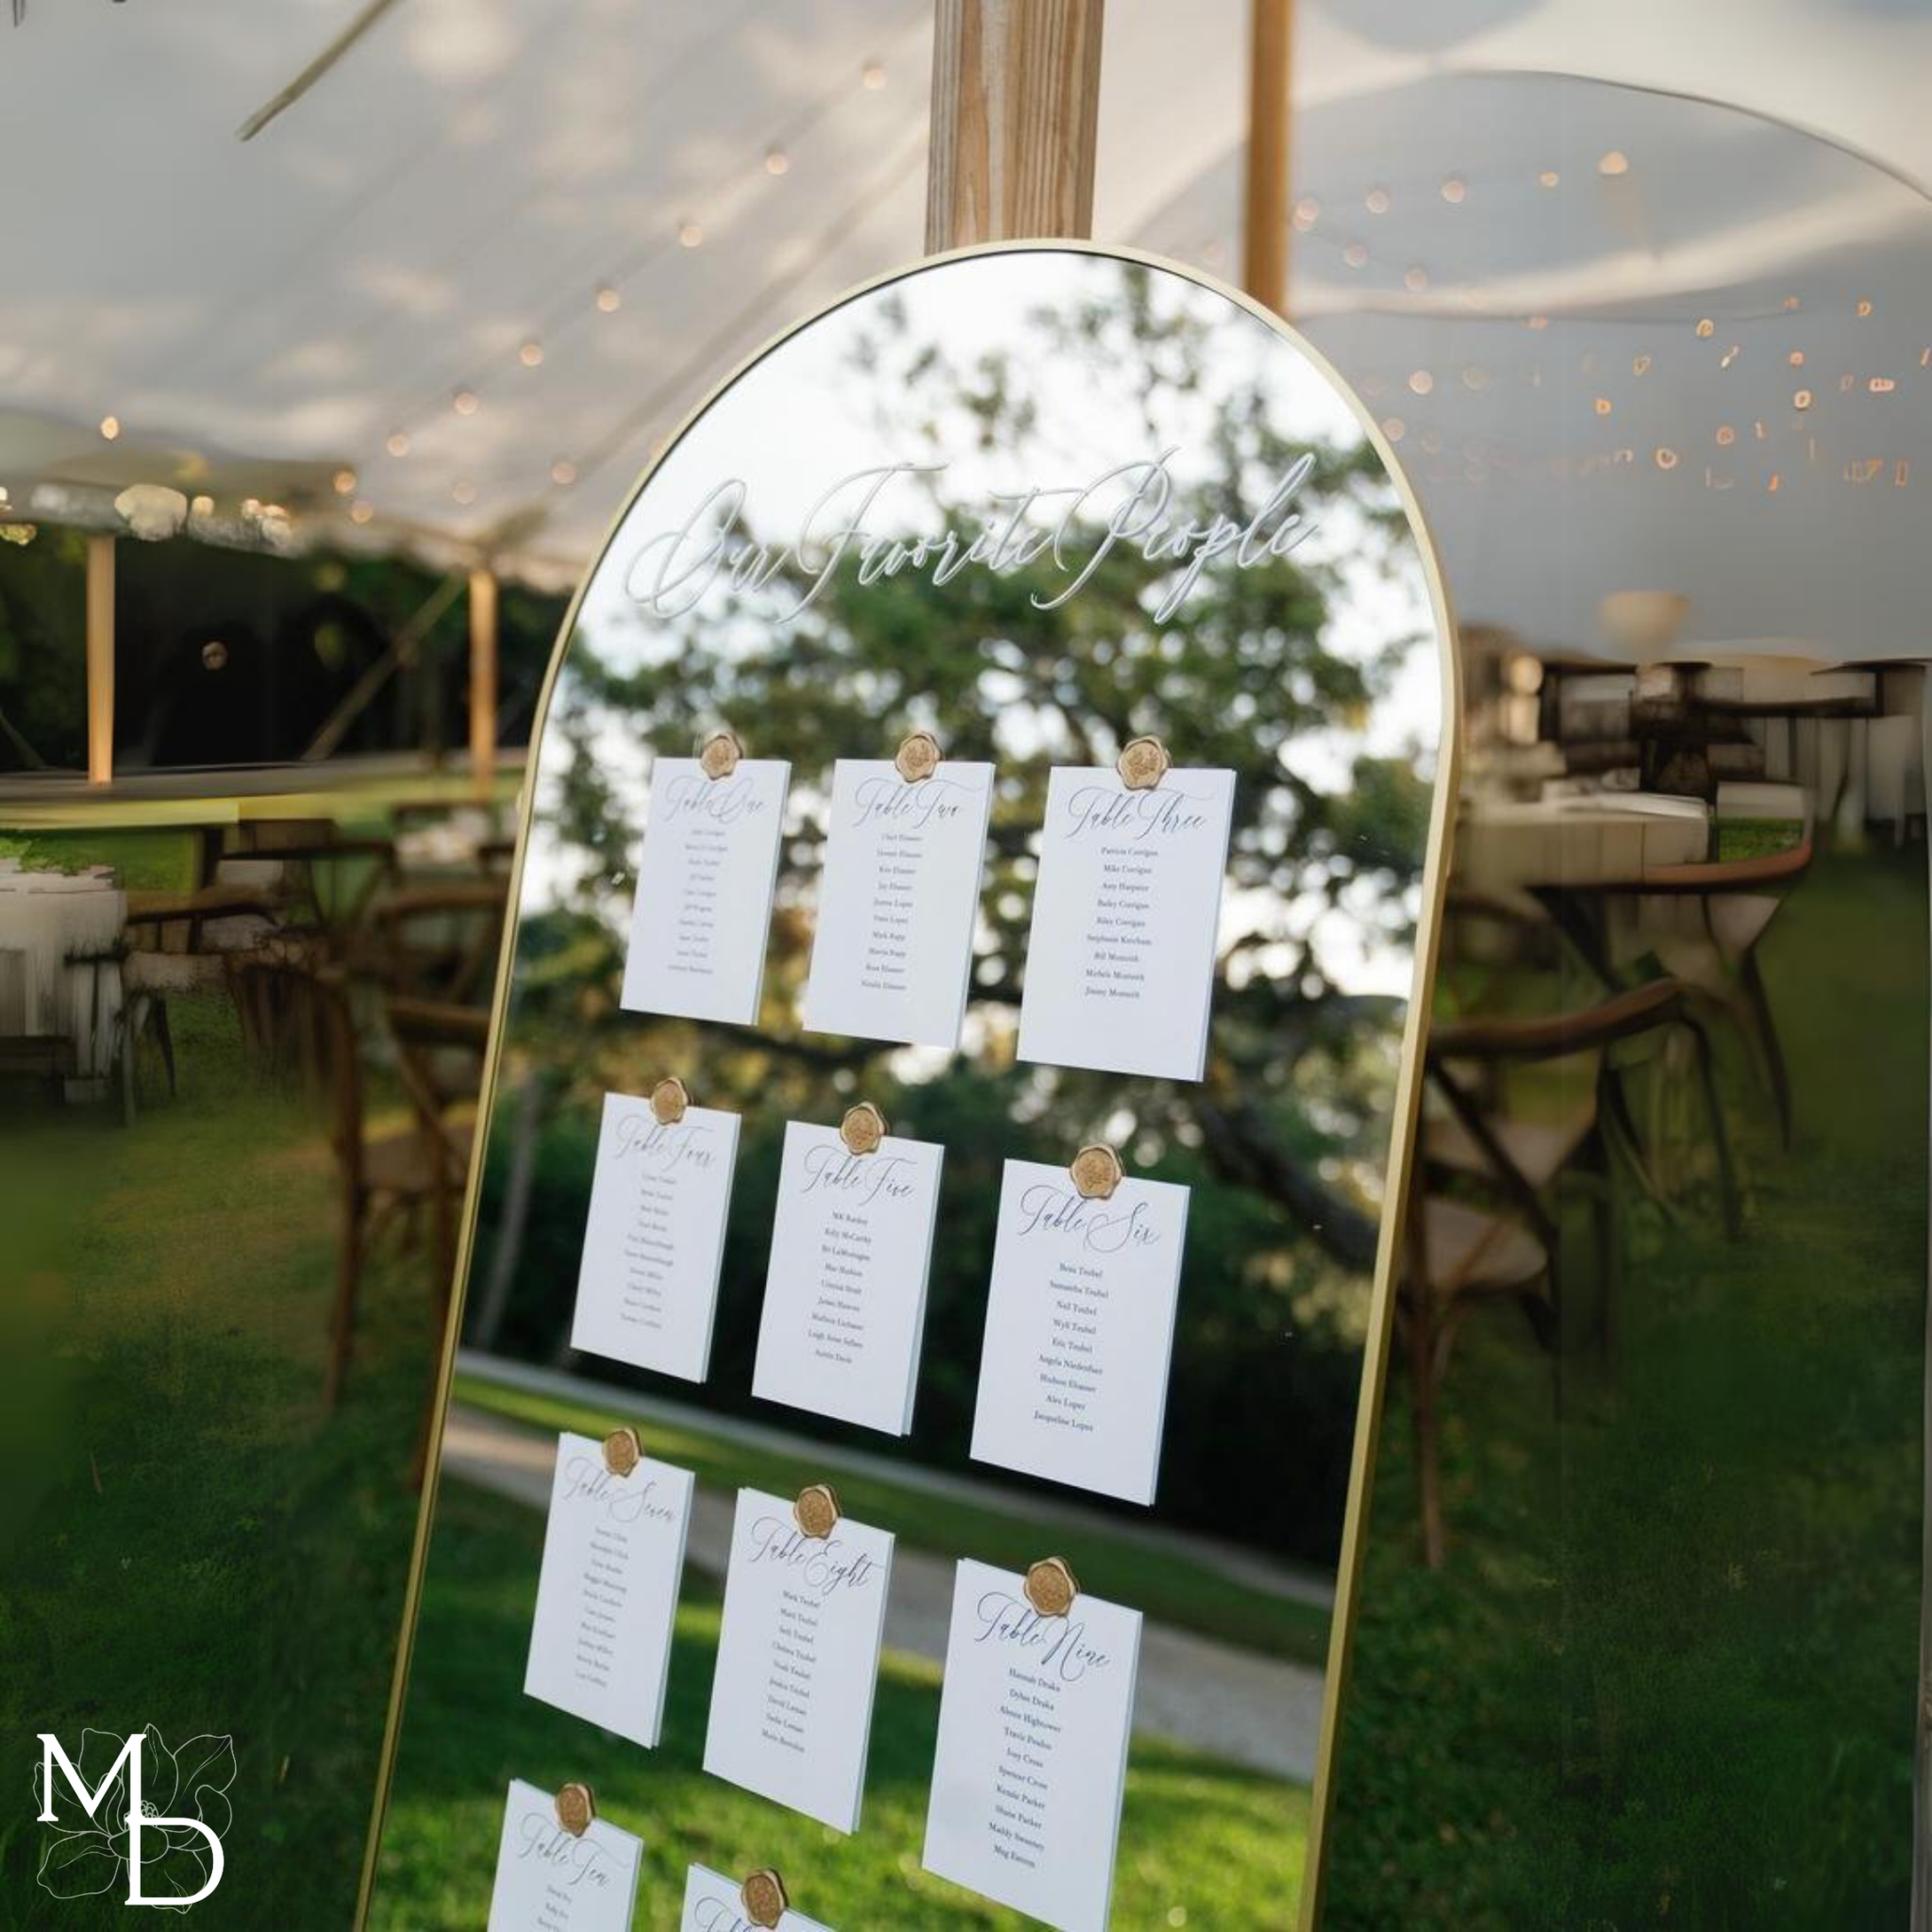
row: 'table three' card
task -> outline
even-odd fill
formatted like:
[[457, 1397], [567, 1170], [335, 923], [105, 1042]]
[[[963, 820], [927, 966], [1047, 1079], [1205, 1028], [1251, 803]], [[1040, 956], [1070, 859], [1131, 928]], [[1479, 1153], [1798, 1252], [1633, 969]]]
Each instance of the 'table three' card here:
[[558, 1822], [552, 1794], [515, 1778], [508, 1786], [487, 1932], [629, 1932], [643, 1845], [637, 1837], [601, 1819], [593, 1819], [581, 1838], [566, 1831]]
[[1025, 1601], [1023, 1577], [969, 1559], [958, 1565], [923, 1862], [927, 1870], [1066, 1932], [1107, 1932], [1131, 1727], [1141, 1622], [1140, 1612], [1080, 1594], [1065, 1617], [1043, 1618]]
[[693, 1381], [706, 1379], [740, 1129], [740, 1115], [693, 1106], [675, 1123], [658, 1122], [645, 1100], [613, 1092], [605, 1099], [571, 1335], [572, 1347]]
[[886, 1136], [872, 1153], [853, 1154], [835, 1129], [792, 1121], [787, 1124], [777, 1206], [753, 1385], [754, 1395], [897, 1435], [910, 1432], [943, 1150], [940, 1145]]
[[740, 1491], [727, 1574], [716, 1673], [704, 1757], [705, 1771], [847, 1833], [858, 1830], [894, 1539], [887, 1532], [841, 1517], [827, 1539], [808, 1538], [795, 1523], [790, 1500], [748, 1489]]
[[953, 1049], [958, 1045], [967, 991], [981, 869], [993, 782], [990, 764], [942, 762], [926, 777], [908, 783], [891, 760], [837, 760], [815, 941], [803, 1008], [804, 1024], [814, 1031]]
[[640, 863], [622, 999], [625, 1009], [750, 1025], [757, 1018], [790, 774], [786, 761], [745, 759], [726, 775], [711, 778], [696, 758], [658, 758], [653, 772], [649, 813]]
[[1130, 790], [1110, 768], [1057, 768], [1050, 775], [1022, 1006], [1019, 1056], [1027, 1061], [1194, 1081], [1203, 1077], [1217, 954], [1219, 910], [1230, 833], [1235, 774], [1223, 769], [1171, 770], [1156, 789]]
[[693, 1489], [691, 1474], [646, 1457], [622, 1477], [607, 1468], [601, 1443], [568, 1431], [559, 1438], [525, 1685], [525, 1693], [647, 1747], [658, 1742]]
[[1123, 1178], [1110, 1199], [1081, 1196], [1066, 1169], [1011, 1159], [1005, 1164], [971, 1454], [974, 1458], [1140, 1504], [1152, 1504], [1156, 1493], [1190, 1191], [1173, 1183]]

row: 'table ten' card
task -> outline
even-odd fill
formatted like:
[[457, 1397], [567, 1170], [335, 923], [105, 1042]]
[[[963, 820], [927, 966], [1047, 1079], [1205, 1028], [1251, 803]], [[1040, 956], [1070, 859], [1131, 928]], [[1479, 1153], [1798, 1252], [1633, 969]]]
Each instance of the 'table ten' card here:
[[643, 1846], [639, 1838], [602, 1819], [593, 1819], [580, 1838], [565, 1830], [558, 1821], [552, 1794], [515, 1778], [508, 1787], [488, 1922], [488, 1932], [629, 1932]]

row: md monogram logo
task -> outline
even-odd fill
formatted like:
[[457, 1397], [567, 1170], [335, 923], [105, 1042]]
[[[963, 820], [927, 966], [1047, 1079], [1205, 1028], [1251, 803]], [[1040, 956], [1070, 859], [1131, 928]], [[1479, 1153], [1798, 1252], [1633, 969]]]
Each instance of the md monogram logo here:
[[225, 1872], [221, 1836], [232, 1822], [226, 1792], [236, 1774], [232, 1738], [198, 1735], [172, 1753], [153, 1725], [125, 1739], [90, 1727], [84, 1731], [78, 1766], [53, 1734], [40, 1733], [41, 1757], [33, 1777], [40, 1823], [56, 1827], [47, 1837], [37, 1876], [42, 1888], [58, 1899], [72, 1899], [119, 1892], [127, 1904], [181, 1911], [213, 1893]]

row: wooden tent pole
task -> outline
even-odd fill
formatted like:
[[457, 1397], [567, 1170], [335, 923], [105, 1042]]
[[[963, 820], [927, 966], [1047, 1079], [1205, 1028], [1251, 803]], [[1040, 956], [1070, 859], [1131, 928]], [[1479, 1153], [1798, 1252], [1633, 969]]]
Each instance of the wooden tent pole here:
[[469, 695], [471, 764], [478, 790], [488, 791], [494, 777], [497, 745], [499, 590], [495, 575], [485, 567], [470, 572], [468, 590], [470, 664]]
[[115, 537], [94, 532], [86, 538], [85, 597], [85, 629], [89, 783], [105, 786], [112, 781], [114, 767], [115, 644]]
[[1244, 191], [1243, 288], [1252, 297], [1284, 316], [1288, 314], [1290, 230], [1291, 94], [1293, 0], [1251, 0], [1250, 108]]
[[1104, 0], [937, 0], [926, 231], [928, 253], [1004, 240], [1091, 236]]

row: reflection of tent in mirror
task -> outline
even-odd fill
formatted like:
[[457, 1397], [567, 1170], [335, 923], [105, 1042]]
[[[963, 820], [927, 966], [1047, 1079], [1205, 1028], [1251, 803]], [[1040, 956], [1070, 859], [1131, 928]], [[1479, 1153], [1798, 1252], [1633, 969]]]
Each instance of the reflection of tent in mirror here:
[[[817, 1834], [798, 1838], [827, 1923], [904, 1922], [926, 1802], [956, 1561], [969, 1557], [1009, 1574], [1058, 1552], [1091, 1594], [1145, 1619], [1115, 1922], [1275, 1923], [1299, 1872], [1302, 1807], [1319, 1740], [1322, 1677], [1438, 766], [1443, 644], [1425, 562], [1374, 446], [1324, 370], [1274, 324], [1177, 274], [1079, 252], [1015, 251], [941, 263], [854, 298], [778, 344], [710, 404], [646, 481], [590, 581], [537, 747], [530, 845], [465, 1324], [466, 1373], [445, 1442], [444, 1478], [385, 1854], [423, 1855], [408, 1832], [460, 1694], [439, 1653], [466, 1641], [455, 1591], [487, 1555], [469, 1485], [533, 1500], [526, 1431], [638, 1421], [652, 1453], [697, 1474], [692, 1578], [722, 1578], [734, 1491], [835, 1481], [845, 1509], [898, 1537], [863, 1831], [828, 1865]], [[968, 1459], [983, 1374], [1008, 1387], [1040, 1365], [981, 1358], [1005, 1166], [1031, 1160], [1062, 1176], [1077, 1148], [1116, 1147], [1130, 1177], [1186, 1189], [1186, 1235], [1154, 1507], [1120, 1507], [1034, 1472]], [[1159, 738], [1174, 769], [1235, 774], [1204, 1078], [1179, 1082], [1015, 1060], [1049, 774], [1058, 765], [1102, 769], [1138, 735]], [[944, 1148], [913, 1425], [902, 1441], [750, 1393], [789, 1123], [833, 1123], [862, 1099], [900, 1139]], [[811, 1033], [799, 1024], [837, 758], [886, 759], [919, 728], [954, 762], [992, 766], [994, 788], [958, 1053]], [[571, 1304], [606, 1092], [644, 1092], [663, 1074], [742, 1121], [708, 1378], [697, 1387], [570, 1352]], [[654, 767], [724, 726], [791, 773], [761, 998], [753, 1024], [717, 1025], [619, 1006], [640, 851], [653, 833]], [[743, 1799], [699, 1772], [714, 1602], [688, 1586], [652, 1806], [657, 1842], [737, 1830]], [[919, 1879], [919, 1924], [967, 1923], [968, 1896]], [[491, 1724], [556, 1756], [548, 1716], [513, 1707]], [[758, 1854], [782, 1859], [790, 1820], [758, 1812]]]

